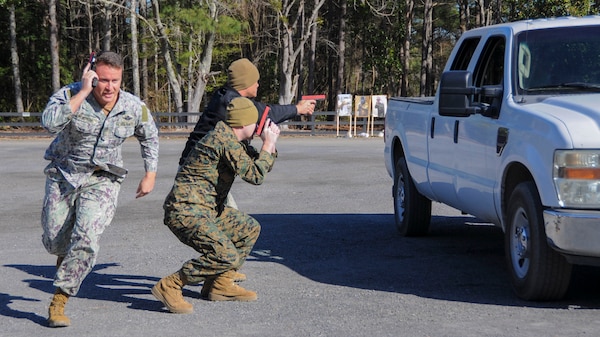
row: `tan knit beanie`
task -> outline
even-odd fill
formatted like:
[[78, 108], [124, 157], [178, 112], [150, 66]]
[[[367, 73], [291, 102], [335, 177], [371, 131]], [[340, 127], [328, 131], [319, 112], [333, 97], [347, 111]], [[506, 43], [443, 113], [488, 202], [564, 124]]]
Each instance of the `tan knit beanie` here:
[[228, 105], [227, 110], [227, 118], [226, 123], [232, 127], [242, 127], [248, 125], [257, 123], [258, 119], [258, 111], [254, 104], [250, 99], [243, 97], [237, 97], [232, 100]]
[[247, 58], [243, 58], [232, 62], [228, 69], [229, 85], [234, 89], [239, 91], [248, 88], [258, 81], [260, 76], [257, 68]]

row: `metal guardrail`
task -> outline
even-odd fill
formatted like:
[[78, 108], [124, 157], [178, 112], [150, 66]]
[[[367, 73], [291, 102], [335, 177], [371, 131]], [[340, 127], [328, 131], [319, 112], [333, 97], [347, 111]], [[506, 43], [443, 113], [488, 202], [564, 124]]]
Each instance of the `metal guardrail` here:
[[[359, 133], [373, 133], [377, 130], [383, 129], [384, 119], [376, 119], [345, 117], [338, 117], [335, 111], [316, 111], [309, 118], [300, 116], [282, 123], [282, 134], [313, 135], [346, 135], [349, 129], [355, 135]], [[38, 136], [49, 135], [41, 126], [41, 112], [27, 112], [23, 113], [5, 112], [0, 112], [0, 136], [14, 136], [27, 135]], [[169, 112], [152, 112], [155, 119], [161, 135], [169, 135], [186, 134], [192, 130], [202, 113], [196, 112], [173, 113]]]

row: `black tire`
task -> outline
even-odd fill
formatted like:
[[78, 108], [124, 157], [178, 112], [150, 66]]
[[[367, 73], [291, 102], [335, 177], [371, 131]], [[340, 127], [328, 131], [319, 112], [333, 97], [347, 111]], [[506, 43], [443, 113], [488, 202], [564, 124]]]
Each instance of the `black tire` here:
[[525, 300], [538, 301], [558, 300], [563, 298], [568, 288], [571, 276], [572, 266], [564, 257], [551, 248], [548, 244], [544, 226], [541, 202], [535, 184], [531, 182], [523, 182], [518, 185], [512, 193], [508, 202], [507, 219], [505, 234], [505, 253], [512, 286], [517, 296]]
[[404, 157], [400, 157], [397, 161], [395, 166], [393, 191], [394, 203], [395, 221], [397, 228], [401, 235], [406, 236], [422, 236], [428, 234], [431, 217], [431, 201], [419, 193], [409, 172], [406, 161]]

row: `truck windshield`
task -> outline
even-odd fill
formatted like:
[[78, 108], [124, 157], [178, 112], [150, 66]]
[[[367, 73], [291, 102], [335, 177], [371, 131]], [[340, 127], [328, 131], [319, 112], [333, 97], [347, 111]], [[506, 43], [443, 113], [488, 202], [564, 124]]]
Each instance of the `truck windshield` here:
[[518, 74], [517, 81], [519, 94], [526, 95], [534, 95], [560, 93], [600, 92], [600, 26], [591, 26], [587, 27], [564, 27], [540, 30], [522, 31], [517, 37], [517, 70]]

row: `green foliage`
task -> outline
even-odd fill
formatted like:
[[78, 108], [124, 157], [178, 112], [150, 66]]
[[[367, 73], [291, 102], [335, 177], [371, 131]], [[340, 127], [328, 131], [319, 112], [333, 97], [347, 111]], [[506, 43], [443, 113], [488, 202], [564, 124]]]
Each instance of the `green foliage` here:
[[[219, 15], [217, 20], [213, 20], [210, 15], [209, 7], [197, 4], [185, 9], [179, 1], [173, 4], [164, 4], [161, 8], [161, 18], [165, 23], [172, 35], [173, 43], [177, 43], [182, 46], [179, 51], [177, 57], [177, 63], [183, 66], [187, 66], [190, 59], [195, 60], [201, 55], [205, 36], [208, 32], [215, 32], [218, 36], [214, 53], [226, 53], [240, 50], [231, 48], [232, 42], [239, 42], [241, 34], [248, 24], [232, 16], [223, 15]], [[192, 43], [192, 50], [188, 50], [188, 44]]]
[[565, 0], [539, 0], [531, 1], [505, 0], [503, 12], [508, 21], [513, 21], [525, 19], [531, 19], [562, 16], [581, 16], [598, 13], [597, 8], [594, 9], [595, 2], [591, 0], [575, 0], [571, 1]]
[[248, 23], [239, 20], [233, 17], [228, 16], [224, 15], [221, 15], [216, 26], [216, 30], [220, 36], [225, 37], [229, 36], [230, 37], [234, 37], [238, 35], [247, 30], [248, 26]]
[[359, 86], [349, 89], [362, 94], [385, 94], [397, 91], [402, 73], [401, 48], [405, 30], [401, 12], [390, 3], [382, 12], [391, 13], [395, 10], [395, 14], [391, 16], [383, 15], [376, 15], [366, 3], [355, 4], [351, 9], [347, 25], [351, 30], [349, 35], [354, 36], [356, 41], [351, 44], [355, 47], [350, 50], [350, 63], [360, 67], [361, 77], [357, 79]]
[[276, 10], [277, 11], [282, 11], [283, 9], [283, 1], [279, 0], [269, 0], [268, 2], [270, 6]]
[[[41, 111], [45, 105], [51, 92], [51, 77], [49, 54], [48, 29], [44, 20], [47, 10], [44, 2], [32, 1], [22, 1], [15, 8], [17, 43], [19, 54], [20, 71], [23, 99], [26, 111]], [[0, 111], [16, 111], [14, 92], [14, 81], [11, 63], [10, 46], [9, 11], [3, 5], [0, 9], [0, 54], [0, 73], [8, 75], [6, 78], [11, 80], [0, 81], [0, 91], [4, 93], [0, 102]]]
[[[280, 21], [291, 18], [276, 18], [277, 13], [283, 10], [283, 0], [255, 1], [224, 0], [215, 3], [218, 13], [216, 21], [211, 18], [207, 1], [191, 0], [160, 0], [161, 19], [169, 35], [169, 41], [174, 51], [176, 67], [187, 91], [186, 81], [193, 80], [187, 73], [189, 62], [195, 68], [202, 57], [207, 32], [215, 32], [216, 36], [211, 68], [212, 76], [208, 80], [206, 90], [208, 94], [226, 82], [226, 69], [232, 61], [240, 57], [247, 57], [258, 63], [261, 75], [258, 97], [269, 102], [277, 102], [280, 82], [280, 56], [277, 49], [281, 42]], [[378, 3], [373, 1], [347, 1], [348, 7], [346, 18], [345, 87], [340, 90], [354, 93], [397, 94], [402, 72], [401, 47], [405, 37], [405, 23], [402, 11], [404, 2], [380, 1], [385, 7], [376, 12], [370, 6]], [[13, 73], [11, 64], [8, 4], [15, 4], [21, 80], [25, 109], [29, 111], [42, 111], [51, 92], [51, 65], [48, 36], [48, 6], [46, 1], [34, 0], [0, 0], [0, 75], [5, 81], [0, 82], [0, 111], [15, 111]], [[62, 85], [78, 80], [90, 48], [99, 48], [104, 26], [101, 3], [70, 0], [61, 0], [58, 9], [60, 32], [60, 78]], [[479, 11], [478, 4], [485, 3], [487, 13], [498, 13], [496, 6], [501, 3], [500, 21], [510, 21], [567, 15], [598, 14], [600, 3], [590, 0], [537, 0], [531, 1], [505, 0], [501, 2], [485, 1], [469, 1], [473, 24]], [[320, 13], [313, 90], [331, 95], [327, 90], [336, 90], [338, 33], [339, 29], [339, 0], [327, 1]], [[438, 76], [454, 44], [460, 35], [458, 8], [456, 0], [436, 1], [434, 9], [434, 76]], [[141, 34], [139, 38], [149, 49], [139, 57], [147, 58], [150, 81], [150, 104], [166, 108], [170, 99], [164, 63], [156, 46], [157, 41], [149, 34]], [[413, 90], [419, 86], [422, 32], [422, 2], [415, 1], [413, 29], [409, 37], [411, 44], [409, 78], [409, 87]], [[113, 8], [112, 24], [113, 34], [111, 44], [114, 50], [125, 55], [126, 62], [130, 62], [128, 12], [116, 4]], [[305, 82], [301, 91], [307, 90], [307, 47], [304, 57], [303, 72], [298, 76]], [[140, 26], [155, 29], [152, 11], [149, 7], [148, 22], [140, 22]], [[86, 5], [91, 5], [92, 22], [88, 22]], [[298, 6], [299, 0], [292, 0], [292, 6]], [[313, 2], [306, 1], [306, 8], [313, 6]], [[126, 3], [114, 0], [115, 4]]]

